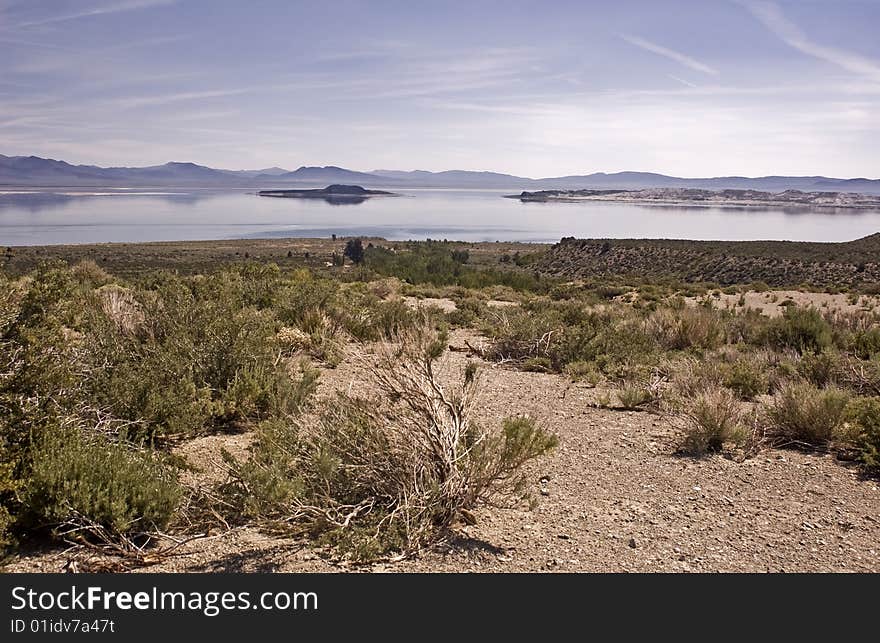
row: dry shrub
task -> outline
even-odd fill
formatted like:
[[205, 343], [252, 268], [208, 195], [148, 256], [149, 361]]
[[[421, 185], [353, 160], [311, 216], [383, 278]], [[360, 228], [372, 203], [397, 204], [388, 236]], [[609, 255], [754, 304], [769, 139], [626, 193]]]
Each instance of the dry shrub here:
[[332, 367], [336, 366], [341, 362], [343, 355], [342, 329], [340, 324], [324, 312], [317, 310], [310, 310], [303, 314], [299, 327], [300, 333], [295, 339], [293, 333], [286, 333], [286, 339], [295, 341], [312, 357]]
[[594, 362], [579, 360], [566, 364], [563, 372], [570, 378], [572, 382], [578, 382], [583, 381], [595, 387], [604, 378]]
[[301, 350], [308, 348], [310, 341], [309, 335], [300, 329], [295, 327], [284, 326], [280, 328], [276, 335], [276, 340], [280, 348], [287, 353], [295, 353]]
[[837, 374], [839, 370], [840, 355], [838, 353], [828, 350], [817, 353], [805, 353], [799, 360], [796, 367], [798, 373], [803, 379], [820, 388], [824, 388], [836, 383]]
[[622, 408], [628, 410], [636, 410], [654, 399], [651, 390], [645, 385], [638, 383], [626, 383], [617, 390], [617, 396]]
[[316, 532], [357, 559], [368, 559], [394, 552], [410, 554], [439, 539], [460, 515], [471, 519], [470, 510], [481, 504], [508, 504], [526, 500], [529, 496], [522, 465], [554, 448], [557, 439], [536, 426], [530, 418], [507, 418], [498, 430], [488, 430], [477, 424], [472, 417], [481, 380], [474, 365], [468, 365], [452, 385], [447, 385], [438, 362], [446, 347], [446, 338], [424, 325], [401, 331], [392, 342], [383, 346], [371, 373], [381, 395], [374, 399], [360, 399], [340, 394], [328, 401], [315, 417], [295, 423], [274, 422], [263, 427], [253, 457], [245, 463], [229, 460], [236, 479], [229, 489], [247, 513], [272, 520], [274, 524], [301, 525]]
[[746, 422], [747, 414], [732, 390], [719, 386], [709, 386], [694, 397], [678, 414], [685, 422], [683, 438], [680, 445], [681, 450], [692, 455], [702, 455], [708, 452], [720, 452], [726, 443], [733, 443], [739, 446], [744, 445], [752, 434]]
[[679, 309], [664, 308], [653, 312], [646, 320], [646, 331], [663, 347], [670, 350], [681, 350], [693, 347], [705, 349], [718, 348], [725, 340], [725, 331], [720, 314], [705, 307], [686, 307]]
[[880, 357], [876, 357], [870, 360], [861, 360], [852, 356], [844, 356], [840, 361], [836, 377], [842, 386], [860, 395], [875, 396], [880, 396]]
[[70, 268], [73, 277], [81, 284], [90, 284], [94, 286], [100, 286], [112, 281], [112, 276], [93, 260], [87, 259], [77, 263]]
[[694, 398], [706, 389], [718, 387], [723, 383], [724, 375], [722, 364], [715, 360], [704, 360], [691, 357], [668, 363], [667, 368], [671, 371], [675, 393], [682, 397], [689, 398]]
[[818, 446], [826, 446], [840, 437], [840, 431], [845, 420], [845, 413], [850, 396], [845, 392], [836, 388], [819, 389], [807, 382], [793, 382], [782, 386], [770, 406], [767, 413], [770, 423], [770, 432], [772, 436], [790, 443], [797, 443]]
[[368, 290], [371, 294], [380, 299], [385, 299], [391, 296], [398, 296], [401, 290], [402, 285], [399, 279], [392, 277], [372, 281], [367, 284]]
[[104, 313], [113, 323], [119, 332], [125, 335], [134, 336], [141, 334], [145, 328], [145, 315], [141, 306], [132, 292], [120, 286], [114, 285], [107, 285], [98, 290], [101, 306]]

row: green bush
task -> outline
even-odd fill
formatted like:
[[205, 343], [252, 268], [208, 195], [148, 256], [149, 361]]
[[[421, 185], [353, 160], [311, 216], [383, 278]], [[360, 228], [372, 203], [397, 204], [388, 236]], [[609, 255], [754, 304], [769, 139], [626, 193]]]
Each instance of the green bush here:
[[232, 422], [256, 420], [285, 410], [279, 382], [287, 375], [278, 358], [282, 349], [277, 340], [277, 319], [271, 309], [258, 310], [257, 305], [271, 303], [275, 272], [252, 269], [184, 280], [173, 276], [160, 276], [149, 288], [122, 295], [118, 289], [84, 301], [82, 348], [77, 368], [90, 374], [84, 381], [85, 403], [106, 410], [119, 419], [140, 423], [145, 438], [192, 435]]
[[772, 320], [765, 330], [765, 343], [772, 347], [780, 350], [787, 349], [792, 349], [801, 353], [810, 352], [820, 352], [832, 345], [832, 330], [830, 325], [817, 310], [810, 308], [803, 308], [788, 306], [781, 316]]
[[457, 298], [455, 302], [456, 306], [456, 310], [447, 313], [447, 320], [454, 325], [460, 327], [474, 326], [487, 315], [488, 309], [484, 300], [471, 296]]
[[176, 480], [176, 471], [151, 452], [74, 425], [47, 431], [35, 446], [32, 457], [32, 471], [24, 493], [26, 506], [36, 522], [62, 528], [87, 527], [93, 524], [119, 535], [143, 533], [166, 526], [182, 500], [182, 490]]
[[821, 446], [827, 445], [840, 437], [839, 433], [845, 419], [845, 413], [850, 397], [847, 393], [835, 388], [819, 389], [807, 382], [785, 384], [776, 395], [768, 410], [768, 416], [771, 422], [771, 431], [775, 436], [791, 441]]
[[396, 277], [411, 284], [432, 284], [436, 286], [456, 285], [474, 289], [497, 285], [507, 286], [518, 291], [542, 292], [554, 286], [555, 280], [542, 278], [536, 273], [508, 270], [482, 269], [472, 267], [460, 261], [467, 250], [458, 248], [456, 244], [434, 241], [398, 245], [396, 250], [376, 246], [365, 250], [365, 262], [367, 267], [378, 274]]
[[880, 354], [880, 327], [876, 327], [866, 330], [858, 331], [853, 340], [853, 352], [860, 358], [866, 360]]
[[751, 400], [760, 395], [768, 393], [769, 381], [767, 374], [763, 368], [752, 360], [740, 358], [724, 368], [723, 381], [724, 386], [734, 391], [741, 400]]
[[839, 354], [830, 350], [826, 350], [818, 353], [805, 353], [801, 358], [797, 364], [797, 371], [799, 376], [818, 387], [824, 388], [835, 383], [839, 370], [840, 358]]
[[317, 279], [307, 271], [297, 271], [279, 290], [276, 300], [275, 310], [280, 321], [286, 325], [300, 327], [305, 317], [318, 311], [326, 311], [334, 306], [339, 292], [339, 283], [329, 279]]
[[573, 382], [584, 381], [594, 386], [600, 382], [603, 377], [593, 362], [579, 360], [566, 364], [564, 372]]
[[852, 438], [859, 455], [861, 461], [865, 467], [874, 472], [880, 471], [880, 397], [869, 397], [867, 398], [856, 398], [851, 401], [846, 411], [846, 417], [854, 426]]
[[259, 420], [296, 415], [306, 406], [317, 385], [318, 372], [304, 359], [299, 365], [299, 378], [294, 380], [289, 373], [273, 368], [266, 370], [266, 366], [252, 366], [239, 370], [228, 384], [221, 399], [222, 416], [230, 418], [252, 418]]

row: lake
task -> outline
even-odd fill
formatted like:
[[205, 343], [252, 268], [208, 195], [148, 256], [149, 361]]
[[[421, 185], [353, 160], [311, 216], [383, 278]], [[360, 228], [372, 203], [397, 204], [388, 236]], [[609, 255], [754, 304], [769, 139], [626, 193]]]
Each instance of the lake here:
[[474, 190], [405, 190], [400, 197], [378, 197], [358, 203], [334, 204], [318, 199], [291, 199], [259, 197], [252, 192], [180, 189], [97, 189], [90, 192], [60, 189], [38, 191], [8, 188], [0, 189], [0, 246], [109, 242], [126, 242], [274, 237], [377, 236], [395, 240], [431, 238], [470, 241], [496, 241], [554, 242], [565, 236], [588, 238], [659, 238], [737, 240], [782, 239], [801, 241], [841, 241], [855, 239], [880, 231], [880, 211], [645, 205], [605, 202], [577, 203], [526, 203], [501, 197], [506, 191]]

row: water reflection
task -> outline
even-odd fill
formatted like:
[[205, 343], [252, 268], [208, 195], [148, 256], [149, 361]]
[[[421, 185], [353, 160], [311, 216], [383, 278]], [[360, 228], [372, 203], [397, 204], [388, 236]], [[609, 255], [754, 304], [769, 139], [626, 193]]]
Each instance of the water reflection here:
[[877, 213], [877, 209], [865, 208], [855, 208], [824, 206], [815, 206], [804, 204], [761, 205], [709, 204], [696, 202], [685, 204], [614, 201], [559, 201], [549, 200], [545, 201], [521, 200], [520, 204], [526, 207], [540, 207], [565, 205], [574, 206], [581, 206], [594, 204], [625, 205], [655, 210], [686, 213], [696, 211], [714, 211], [736, 213], [765, 213], [793, 215], [809, 215], [813, 214], [830, 215], [852, 215]]
[[224, 193], [200, 192], [182, 192], [178, 193], [156, 192], [128, 192], [124, 191], [112, 192], [48, 192], [34, 191], [24, 192], [10, 191], [6, 192], [0, 191], [0, 209], [10, 209], [25, 210], [32, 213], [66, 207], [77, 201], [89, 201], [110, 199], [116, 201], [127, 201], [133, 199], [152, 199], [175, 205], [195, 205], [203, 201], [220, 197]]
[[880, 211], [840, 209], [685, 206], [670, 204], [643, 205], [620, 202], [534, 203], [502, 198], [503, 191], [455, 190], [397, 190], [409, 198], [369, 198], [328, 195], [324, 198], [261, 198], [252, 192], [204, 190], [96, 190], [89, 195], [82, 190], [8, 190], [0, 190], [0, 246], [76, 243], [123, 242], [345, 235], [382, 236], [390, 240], [444, 238], [466, 241], [511, 241], [552, 242], [568, 236], [583, 238], [652, 238], [738, 240], [781, 239], [797, 241], [844, 241], [863, 237], [880, 230]]
[[367, 199], [367, 197], [359, 196], [332, 195], [323, 197], [320, 199], [329, 204], [334, 206], [355, 205], [364, 203]]

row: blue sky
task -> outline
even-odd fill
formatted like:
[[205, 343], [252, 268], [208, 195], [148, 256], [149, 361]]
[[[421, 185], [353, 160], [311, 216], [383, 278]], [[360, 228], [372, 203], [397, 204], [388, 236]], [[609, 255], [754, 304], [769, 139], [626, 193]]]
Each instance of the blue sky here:
[[458, 2], [146, 0], [0, 0], [0, 154], [31, 154], [100, 165], [146, 165], [181, 159], [229, 169], [334, 164], [357, 169], [487, 169], [536, 177], [624, 170], [654, 171], [683, 176], [795, 174], [880, 177], [880, 1], [810, 0], [771, 2], [749, 0], [569, 2], [480, 1]]

